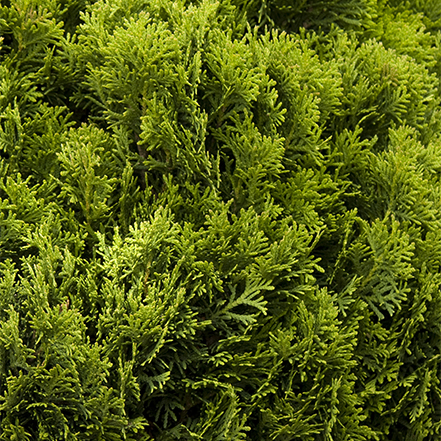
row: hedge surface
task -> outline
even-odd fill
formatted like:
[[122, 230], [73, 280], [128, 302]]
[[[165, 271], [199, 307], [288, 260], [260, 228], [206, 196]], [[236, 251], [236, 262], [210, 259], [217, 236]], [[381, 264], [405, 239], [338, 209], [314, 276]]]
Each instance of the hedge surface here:
[[440, 103], [441, 59], [441, 3], [437, 0], [245, 0], [40, 0], [1, 1], [0, 22], [0, 440], [312, 440], [436, 441], [441, 438], [441, 126]]

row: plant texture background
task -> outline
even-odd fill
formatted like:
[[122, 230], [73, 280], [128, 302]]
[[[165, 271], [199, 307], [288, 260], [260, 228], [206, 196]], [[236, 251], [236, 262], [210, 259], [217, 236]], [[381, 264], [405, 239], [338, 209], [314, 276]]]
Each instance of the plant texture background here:
[[441, 438], [441, 107], [441, 2], [437, 0], [177, 0], [10, 0], [0, 5], [0, 440], [170, 440], [435, 441]]

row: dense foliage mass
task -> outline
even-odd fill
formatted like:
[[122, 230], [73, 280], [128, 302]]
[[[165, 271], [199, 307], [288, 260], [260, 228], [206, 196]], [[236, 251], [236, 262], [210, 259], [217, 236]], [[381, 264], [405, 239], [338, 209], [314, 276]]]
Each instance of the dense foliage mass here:
[[437, 0], [198, 0], [10, 0], [0, 4], [0, 440], [257, 440], [396, 441], [439, 440], [441, 435], [440, 381], [441, 301], [441, 128], [440, 101], [441, 59], [441, 2]]

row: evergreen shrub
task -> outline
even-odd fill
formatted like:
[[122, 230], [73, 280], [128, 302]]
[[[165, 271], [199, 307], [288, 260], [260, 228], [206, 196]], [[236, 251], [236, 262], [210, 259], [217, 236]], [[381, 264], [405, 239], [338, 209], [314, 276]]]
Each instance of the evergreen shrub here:
[[440, 103], [441, 57], [441, 8], [439, 0], [295, 0], [15, 0], [0, 2], [0, 440], [212, 440], [435, 441], [441, 438], [441, 126]]

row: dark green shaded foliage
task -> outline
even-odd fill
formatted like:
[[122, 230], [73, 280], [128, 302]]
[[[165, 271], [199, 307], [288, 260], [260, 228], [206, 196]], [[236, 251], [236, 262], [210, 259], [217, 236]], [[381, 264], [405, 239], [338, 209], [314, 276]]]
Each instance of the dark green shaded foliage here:
[[376, 16], [377, 2], [370, 0], [317, 0], [313, 1], [303, 0], [295, 0], [291, 2], [280, 0], [254, 0], [246, 1], [234, 0], [233, 4], [245, 12], [250, 23], [259, 27], [263, 30], [264, 27], [275, 27], [290, 32], [298, 32], [301, 28], [329, 30], [335, 24], [349, 31], [359, 31], [363, 28], [372, 24], [372, 19]]
[[438, 440], [441, 434], [440, 331], [441, 314], [440, 81], [440, 9], [437, 1], [235, 1], [101, 0], [96, 2], [19, 0], [1, 3], [0, 100], [0, 440], [409, 440]]

